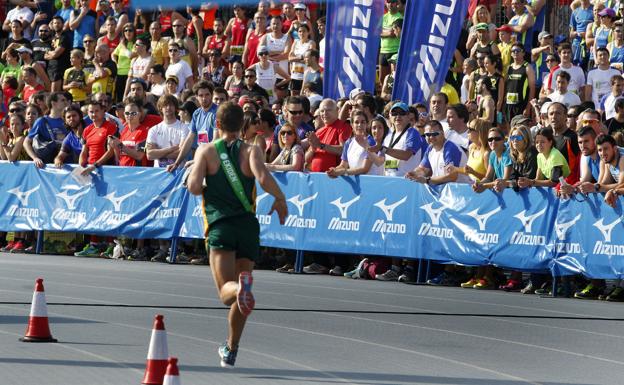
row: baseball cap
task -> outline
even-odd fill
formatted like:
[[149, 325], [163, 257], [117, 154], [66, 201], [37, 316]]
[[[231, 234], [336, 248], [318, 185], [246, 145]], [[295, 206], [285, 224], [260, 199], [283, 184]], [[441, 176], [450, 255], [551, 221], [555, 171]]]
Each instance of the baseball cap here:
[[177, 84], [179, 84], [179, 81], [177, 76], [173, 75], [169, 75], [168, 77], [167, 75], [166, 81], [172, 80], [173, 81]]
[[543, 31], [538, 34], [538, 40], [540, 40], [540, 41], [545, 38], [552, 37], [554, 36], [547, 31]]
[[[130, 84], [137, 84], [137, 83], [141, 84], [144, 90], [148, 90], [147, 84], [146, 83], [143, 79], [139, 78], [133, 78], [130, 82]], [[176, 84], [177, 82], [177, 76], [176, 78]]]
[[604, 9], [598, 13], [598, 16], [608, 16], [612, 18], [616, 17], [615, 16], [615, 12], [613, 9], [609, 8], [606, 8]]
[[409, 108], [407, 104], [403, 102], [397, 102], [393, 104], [390, 110], [391, 111], [397, 108], [399, 108], [406, 112], [409, 112]]
[[354, 88], [349, 94], [349, 99], [354, 100], [360, 95], [365, 93], [365, 91], [360, 88]]
[[300, 9], [305, 10], [307, 9], [305, 4], [301, 3], [298, 3], [294, 5], [294, 8], [295, 10]]
[[513, 127], [520, 125], [526, 125], [530, 124], [530, 119], [521, 114], [515, 116], [511, 119], [510, 126]]
[[489, 30], [489, 25], [486, 23], [477, 23], [475, 27], [477, 31], [482, 30]]
[[496, 28], [496, 31], [499, 32], [506, 32], [510, 33], [513, 32], [511, 27], [509, 25], [505, 24], [498, 28]]
[[23, 45], [18, 48], [15, 50], [19, 53], [22, 53], [27, 52], [31, 54], [32, 54], [32, 50], [29, 48]]

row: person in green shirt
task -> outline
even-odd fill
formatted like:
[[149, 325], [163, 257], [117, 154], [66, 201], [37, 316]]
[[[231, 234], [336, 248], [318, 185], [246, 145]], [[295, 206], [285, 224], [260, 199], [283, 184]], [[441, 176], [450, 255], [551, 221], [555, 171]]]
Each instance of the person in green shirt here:
[[382, 26], [379, 61], [379, 78], [382, 82], [390, 71], [390, 64], [389, 60], [394, 54], [398, 53], [400, 42], [400, 35], [396, 34], [393, 24], [396, 20], [403, 19], [403, 14], [399, 8], [399, 0], [386, 0], [385, 4], [388, 11], [384, 15], [382, 21]]
[[550, 128], [543, 128], [537, 131], [535, 138], [535, 145], [538, 152], [537, 161], [538, 167], [535, 179], [529, 179], [521, 176], [518, 180], [518, 186], [522, 188], [538, 186], [539, 187], [553, 187], [558, 184], [561, 177], [566, 178], [570, 173], [570, 168], [563, 154], [553, 146], [554, 140], [553, 130]]
[[115, 101], [121, 101], [124, 99], [124, 93], [126, 89], [127, 78], [130, 71], [131, 63], [136, 37], [136, 31], [133, 24], [127, 22], [123, 27], [123, 34], [119, 44], [111, 54], [113, 60], [117, 66], [117, 74], [115, 84]]
[[275, 198], [269, 215], [276, 211], [281, 224], [284, 224], [288, 211], [285, 197], [265, 165], [264, 155], [259, 147], [244, 143], [239, 136], [243, 125], [244, 115], [241, 107], [231, 101], [220, 104], [216, 114], [216, 126], [222, 134], [223, 138], [198, 148], [186, 182], [189, 193], [203, 196], [204, 214], [207, 231], [206, 244], [213, 276], [221, 301], [230, 308], [228, 319], [230, 333], [226, 342], [219, 349], [222, 367], [232, 367], [235, 363], [239, 342], [247, 318], [255, 306], [255, 301], [251, 292], [252, 279], [251, 272], [254, 266], [254, 261], [259, 255], [259, 225], [255, 213], [254, 202], [255, 178], [265, 191]]

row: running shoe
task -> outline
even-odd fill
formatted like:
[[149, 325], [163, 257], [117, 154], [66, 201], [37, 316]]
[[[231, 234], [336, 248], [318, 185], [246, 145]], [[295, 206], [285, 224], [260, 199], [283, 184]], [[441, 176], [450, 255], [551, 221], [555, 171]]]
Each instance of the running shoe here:
[[590, 283], [583, 290], [575, 292], [574, 294], [574, 298], [581, 299], [597, 299], [602, 290], [603, 289]]
[[13, 247], [10, 251], [10, 253], [20, 253], [25, 251], [27, 247], [25, 243], [23, 241], [19, 240], [17, 241], [16, 241]]
[[375, 277], [376, 280], [383, 281], [398, 281], [399, 276], [399, 272], [395, 271], [395, 270], [391, 268], [382, 274], [377, 274]]
[[475, 278], [472, 278], [466, 282], [461, 283], [460, 287], [463, 288], [473, 288], [479, 281], [479, 280]]
[[237, 354], [237, 350], [234, 351], [230, 350], [226, 342], [219, 347], [218, 352], [221, 359], [220, 365], [224, 368], [233, 368], [235, 364]]
[[398, 282], [400, 282], [408, 284], [413, 284], [417, 282], [416, 276], [416, 272], [412, 269], [406, 268], [403, 273], [398, 278]]
[[446, 272], [442, 272], [442, 273], [435, 277], [428, 280], [427, 279], [427, 284], [436, 286], [441, 285], [446, 285], [450, 282], [450, 278], [448, 274]]
[[486, 278], [481, 278], [473, 287], [474, 289], [483, 290], [487, 290], [494, 289], [494, 285], [492, 281]]
[[100, 250], [94, 245], [90, 243], [84, 247], [82, 251], [74, 253], [74, 256], [83, 257], [99, 257], [100, 255]]
[[336, 265], [329, 271], [329, 275], [336, 276], [342, 276], [344, 272], [343, 271], [341, 267], [341, 266]]
[[159, 249], [156, 253], [151, 259], [151, 262], [166, 262], [167, 254], [168, 254], [166, 250]]
[[508, 279], [506, 283], [506, 284], [498, 286], [500, 290], [502, 290], [510, 292], [511, 291], [519, 291], [521, 288], [521, 282], [517, 280], [512, 279]]
[[146, 248], [139, 248], [128, 254], [127, 259], [127, 260], [132, 261], [145, 261], [149, 258], [147, 258], [147, 253], [145, 249]]
[[7, 245], [1, 248], [0, 249], [1, 252], [10, 252], [15, 245], [16, 242], [14, 241], [10, 241]]
[[204, 257], [196, 258], [193, 259], [189, 262], [193, 265], [208, 265], [208, 257], [206, 256], [202, 256]]
[[112, 258], [113, 256], [114, 249], [114, 245], [108, 245], [104, 252], [103, 251], [100, 255], [100, 257], [107, 258]]
[[530, 281], [529, 280], [525, 287], [520, 290], [521, 293], [524, 294], [535, 294], [536, 289], [532, 282]]
[[281, 273], [287, 273], [291, 270], [294, 269], [294, 266], [290, 264], [286, 264], [276, 269], [276, 272]]
[[307, 274], [328, 274], [329, 270], [328, 268], [324, 266], [317, 263], [313, 263], [303, 268], [303, 272]]
[[606, 297], [606, 301], [615, 302], [623, 302], [624, 300], [624, 288], [618, 286]]
[[237, 294], [237, 301], [238, 307], [241, 313], [246, 317], [251, 313], [255, 306], [255, 300], [251, 290], [253, 282], [253, 278], [250, 272], [244, 271], [239, 274], [239, 286]]

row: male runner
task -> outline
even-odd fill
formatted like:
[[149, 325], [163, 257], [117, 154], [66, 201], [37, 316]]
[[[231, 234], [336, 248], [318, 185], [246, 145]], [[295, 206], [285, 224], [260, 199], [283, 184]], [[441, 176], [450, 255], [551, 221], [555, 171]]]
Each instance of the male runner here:
[[[269, 216], [274, 210], [279, 215], [280, 224], [284, 224], [288, 211], [284, 195], [264, 165], [264, 156], [259, 147], [245, 144], [239, 137], [243, 123], [243, 109], [236, 104], [229, 102], [219, 105], [216, 116], [216, 125], [221, 131], [223, 135], [222, 139], [200, 147], [196, 152], [187, 183], [188, 190], [195, 195], [203, 194], [204, 213], [207, 226], [207, 243], [211, 268], [221, 301], [231, 307], [228, 318], [229, 330], [228, 340], [219, 348], [222, 367], [234, 367], [239, 341], [247, 318], [253, 309], [255, 301], [251, 292], [252, 278], [251, 274], [255, 259], [259, 254], [259, 226], [253, 206], [253, 192], [256, 178], [263, 189], [275, 198]], [[202, 187], [205, 179], [206, 187]]]

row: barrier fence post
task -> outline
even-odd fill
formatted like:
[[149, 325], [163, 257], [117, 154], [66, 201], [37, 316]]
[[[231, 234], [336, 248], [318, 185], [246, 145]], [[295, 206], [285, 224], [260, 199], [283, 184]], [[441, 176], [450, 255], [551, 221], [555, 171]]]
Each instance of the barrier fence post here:
[[44, 232], [43, 230], [39, 230], [38, 232], [37, 230], [37, 237], [36, 246], [35, 250], [36, 254], [42, 254], [43, 252], [44, 236]]
[[421, 276], [423, 259], [418, 259], [418, 265], [417, 272], [416, 283], [420, 284], [422, 283]]
[[301, 250], [297, 250], [296, 252], [295, 269], [295, 273], [297, 273], [299, 274], [303, 272], [304, 254], [305, 253]]
[[170, 262], [172, 264], [176, 262], [177, 250], [178, 237], [172, 237], [171, 242]]
[[558, 287], [557, 277], [553, 270], [552, 279], [552, 297], [555, 298], [557, 297], [557, 293]]
[[425, 279], [425, 283], [429, 280], [430, 274], [430, 269], [431, 261], [428, 259], [426, 263], [426, 270]]

